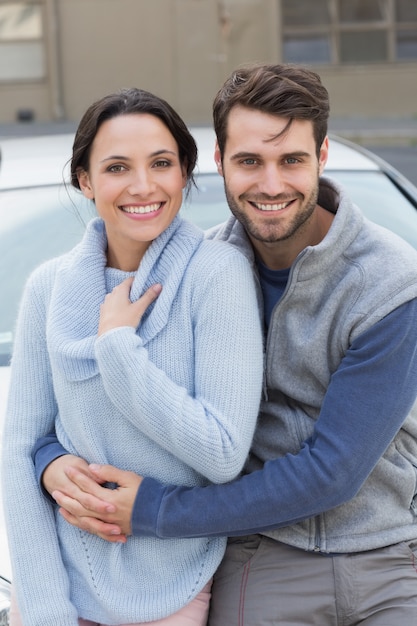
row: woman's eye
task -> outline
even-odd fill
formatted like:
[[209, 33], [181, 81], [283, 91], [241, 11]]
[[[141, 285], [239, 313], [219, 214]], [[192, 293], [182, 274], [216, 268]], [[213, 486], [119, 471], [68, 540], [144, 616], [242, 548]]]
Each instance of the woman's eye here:
[[160, 160], [159, 160], [154, 163], [154, 167], [161, 168], [167, 167], [171, 164], [170, 163], [168, 160], [162, 159]]
[[119, 164], [116, 164], [109, 166], [108, 170], [109, 172], [113, 172], [115, 173], [123, 171], [126, 169], [123, 165]]

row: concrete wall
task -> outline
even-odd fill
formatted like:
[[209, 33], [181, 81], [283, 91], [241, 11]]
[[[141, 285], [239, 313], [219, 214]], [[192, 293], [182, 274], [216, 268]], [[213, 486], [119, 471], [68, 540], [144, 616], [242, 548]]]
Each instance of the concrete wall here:
[[417, 62], [391, 65], [373, 65], [332, 69], [324, 68], [317, 68], [323, 81], [329, 91], [332, 114], [339, 116], [351, 115], [376, 116], [417, 116]]
[[[42, 0], [45, 11], [47, 70], [44, 80], [0, 85], [0, 122], [14, 121], [18, 109], [31, 108], [39, 121], [61, 119], [78, 121], [86, 107], [96, 98], [124, 86], [139, 86], [165, 97], [189, 123], [211, 123], [211, 100], [225, 77], [237, 66], [250, 61], [277, 62], [281, 60], [279, 0]], [[417, 62], [398, 65], [376, 65], [348, 67], [319, 66], [315, 68], [321, 75], [330, 92], [333, 115], [417, 115]]]

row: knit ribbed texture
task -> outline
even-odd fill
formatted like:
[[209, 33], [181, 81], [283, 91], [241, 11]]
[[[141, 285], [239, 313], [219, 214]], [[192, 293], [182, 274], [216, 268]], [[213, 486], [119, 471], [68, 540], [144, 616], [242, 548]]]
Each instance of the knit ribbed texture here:
[[36, 440], [55, 428], [59, 439], [67, 450], [95, 463], [108, 463], [168, 482], [190, 485], [231, 480], [239, 473], [247, 457], [259, 406], [263, 366], [261, 330], [251, 268], [243, 256], [225, 243], [204, 241], [200, 230], [178, 218], [149, 248], [134, 279], [130, 298], [135, 299], [151, 284], [162, 282], [162, 293], [146, 313], [137, 332], [128, 327], [117, 328], [96, 339], [99, 309], [105, 295], [128, 274], [105, 267], [106, 237], [101, 219], [91, 221], [82, 242], [71, 252], [40, 267], [29, 280], [21, 305], [12, 366], [12, 379], [4, 438], [3, 478], [14, 579], [25, 626], [77, 626], [77, 616], [108, 624], [156, 620], [181, 608], [199, 592], [216, 569], [224, 551], [225, 539], [162, 540], [129, 538], [127, 544], [111, 544], [68, 525], [41, 494], [35, 480], [30, 453]]

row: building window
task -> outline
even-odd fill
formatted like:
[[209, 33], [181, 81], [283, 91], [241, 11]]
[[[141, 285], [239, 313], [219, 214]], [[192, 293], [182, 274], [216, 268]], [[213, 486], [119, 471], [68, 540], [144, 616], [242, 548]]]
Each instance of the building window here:
[[387, 36], [381, 31], [368, 31], [364, 30], [358, 32], [352, 31], [340, 33], [340, 57], [343, 63], [368, 63], [377, 62], [387, 58], [388, 54], [387, 47]]
[[302, 26], [306, 24], [317, 25], [330, 24], [330, 17], [329, 8], [327, 0], [313, 0], [309, 2], [305, 0], [288, 0], [282, 4], [283, 21], [286, 26]]
[[413, 60], [417, 59], [417, 32], [415, 31], [413, 32], [409, 30], [398, 30], [396, 37], [396, 56], [398, 60]]
[[346, 64], [399, 62], [417, 59], [417, 0], [280, 0], [283, 38], [283, 60], [289, 62], [316, 64]]
[[387, 2], [383, 0], [339, 0], [339, 18], [341, 23], [354, 23], [359, 24], [369, 22], [380, 22], [386, 20]]
[[0, 81], [33, 80], [44, 78], [45, 72], [45, 62], [42, 17], [42, 8], [40, 3], [30, 2], [0, 2]]
[[417, 3], [413, 0], [396, 0], [395, 7], [396, 21], [401, 22], [417, 22]]
[[330, 39], [325, 35], [318, 34], [309, 36], [295, 35], [284, 39], [283, 45], [284, 47], [284, 57], [285, 59], [295, 63], [304, 63], [308, 59], [314, 59], [314, 62], [319, 63], [329, 63], [331, 56]]

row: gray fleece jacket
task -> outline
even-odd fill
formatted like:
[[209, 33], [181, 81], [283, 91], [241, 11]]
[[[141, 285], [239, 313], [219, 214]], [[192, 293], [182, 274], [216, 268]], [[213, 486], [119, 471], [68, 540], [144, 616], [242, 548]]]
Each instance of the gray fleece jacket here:
[[[302, 521], [264, 532], [269, 536], [302, 549], [330, 552], [351, 552], [371, 549], [417, 537], [417, 375], [415, 366], [405, 364], [401, 372], [393, 371], [394, 355], [382, 353], [380, 339], [373, 344], [373, 331], [377, 337], [378, 324], [402, 305], [417, 298], [417, 252], [397, 236], [369, 221], [334, 182], [323, 178], [320, 184], [319, 204], [336, 214], [329, 232], [320, 244], [304, 249], [293, 264], [285, 292], [273, 311], [267, 338], [265, 393], [248, 468], [249, 473], [260, 468], [266, 460], [283, 457], [275, 464], [276, 488], [280, 493], [275, 500], [294, 504], [294, 516], [288, 503], [282, 517], [300, 519], [300, 498], [317, 499], [317, 510], [325, 512]], [[212, 231], [210, 237], [226, 241], [241, 249], [254, 264], [253, 250], [241, 225], [233, 218]], [[415, 332], [398, 341], [412, 341], [410, 352], [415, 351]], [[381, 390], [392, 389], [389, 403]], [[376, 419], [379, 423], [377, 437], [373, 427]], [[348, 492], [340, 498], [338, 486]], [[369, 454], [362, 454], [365, 441]]]

